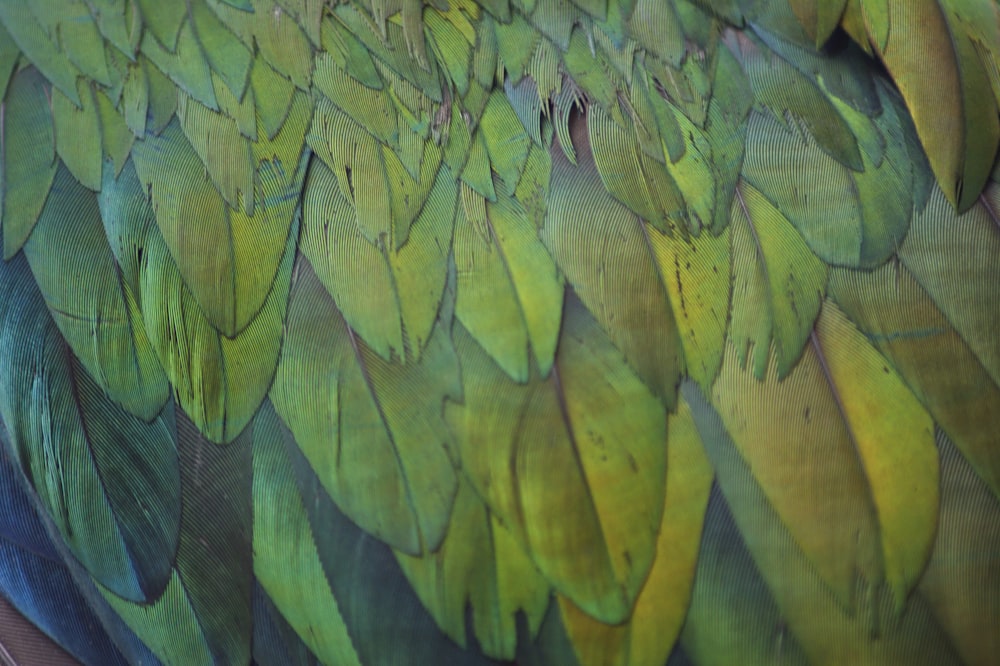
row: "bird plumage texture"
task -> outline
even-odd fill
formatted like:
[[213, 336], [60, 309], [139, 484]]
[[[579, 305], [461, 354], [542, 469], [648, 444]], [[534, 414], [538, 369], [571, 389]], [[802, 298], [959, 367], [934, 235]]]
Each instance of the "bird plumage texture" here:
[[601, 666], [708, 664], [996, 664], [1000, 650], [1000, 299], [1000, 4], [984, 0], [0, 0], [0, 595], [41, 633], [0, 615], [0, 662], [33, 663], [42, 634], [85, 664], [518, 664]]

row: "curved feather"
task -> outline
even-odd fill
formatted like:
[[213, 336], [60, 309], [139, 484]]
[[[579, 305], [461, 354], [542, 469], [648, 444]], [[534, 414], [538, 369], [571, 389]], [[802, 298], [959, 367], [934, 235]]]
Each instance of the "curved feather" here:
[[901, 261], [932, 298], [976, 355], [995, 383], [1000, 381], [1000, 348], [996, 344], [996, 331], [1000, 329], [1000, 309], [989, 305], [994, 299], [993, 290], [1000, 279], [1000, 263], [995, 259], [1000, 253], [1000, 227], [997, 223], [997, 202], [1000, 197], [1000, 187], [992, 183], [976, 206], [959, 216], [938, 191], [933, 193], [926, 208], [914, 218], [912, 229], [899, 251]]
[[[1000, 141], [1000, 120], [986, 70], [968, 35], [955, 18], [960, 13], [951, 2], [932, 1], [913, 6], [898, 0], [866, 0], [860, 6], [868, 39], [885, 64], [905, 99], [939, 185], [949, 202], [961, 211], [968, 209], [985, 183]], [[921, 67], [925, 62], [933, 63], [932, 67]]]
[[222, 442], [235, 438], [250, 421], [271, 384], [279, 354], [297, 230], [296, 223], [285, 241], [284, 255], [262, 307], [246, 328], [234, 337], [227, 337], [214, 328], [185, 284], [164, 240], [155, 226], [153, 210], [130, 161], [117, 180], [105, 183], [104, 188], [116, 205], [108, 206], [103, 218], [112, 250], [122, 270], [123, 280], [134, 287], [149, 340], [172, 385], [175, 397], [185, 411], [211, 440]]
[[81, 78], [77, 82], [78, 98], [82, 104], [76, 105], [57, 89], [53, 89], [51, 105], [56, 151], [62, 161], [80, 183], [95, 191], [100, 189], [102, 165], [102, 130], [93, 89]]
[[56, 172], [54, 133], [47, 97], [49, 90], [39, 72], [33, 68], [25, 68], [13, 77], [6, 92], [2, 107], [0, 142], [0, 221], [3, 233], [3, 259], [8, 260], [20, 249], [29, 236], [40, 214]]
[[235, 98], [242, 98], [247, 86], [249, 72], [252, 60], [252, 51], [229, 30], [218, 15], [222, 7], [210, 7], [206, 0], [189, 0], [187, 6], [193, 34], [200, 46], [206, 61], [213, 71], [218, 74]]
[[15, 68], [20, 56], [20, 52], [10, 35], [0, 22], [0, 25], [0, 64], [0, 100], [5, 96], [9, 82], [15, 73]]
[[[663, 511], [665, 459], [665, 417], [662, 405], [639, 380], [578, 300], [566, 300], [558, 357], [547, 380], [534, 375], [524, 386], [514, 383], [463, 329], [456, 327], [456, 346], [462, 363], [463, 399], [461, 405], [448, 405], [447, 417], [459, 441], [463, 468], [498, 519], [509, 528], [556, 590], [566, 595], [595, 618], [614, 624], [626, 618], [653, 561], [656, 528]], [[593, 552], [593, 558], [576, 558], [578, 552]]]
[[[697, 426], [716, 472], [719, 487], [753, 563], [765, 585], [764, 599], [770, 596], [780, 612], [777, 631], [771, 630], [755, 638], [755, 643], [771, 635], [773, 644], [762, 652], [766, 655], [784, 652], [787, 641], [783, 635], [786, 630], [801, 647], [809, 662], [826, 659], [864, 663], [959, 664], [960, 660], [942, 627], [936, 620], [927, 601], [918, 595], [911, 595], [906, 613], [894, 615], [892, 597], [876, 590], [864, 591], [864, 605], [853, 612], [840, 605], [800, 546], [801, 541], [794, 537], [757, 480], [757, 473], [740, 454], [726, 431], [727, 427], [692, 383], [686, 383], [682, 389], [684, 397], [690, 402]], [[831, 458], [824, 456], [823, 465]]]
[[796, 637], [790, 630], [786, 619], [758, 569], [719, 486], [715, 485], [708, 500], [703, 534], [690, 605], [681, 637], [681, 647], [693, 663], [733, 663], [745, 660], [763, 663], [774, 661], [798, 666], [811, 663]]
[[[333, 503], [290, 433], [266, 404], [259, 415], [254, 436], [255, 464], [254, 491], [255, 510], [262, 514], [261, 530], [254, 532], [260, 557], [254, 561], [262, 581], [283, 614], [301, 636], [328, 663], [359, 663], [373, 666], [386, 663], [417, 666], [440, 659], [458, 666], [469, 666], [492, 663], [473, 651], [463, 651], [440, 631], [412, 593], [389, 548], [360, 529]], [[277, 531], [296, 545], [300, 567], [289, 568], [286, 549], [288, 541], [273, 539]], [[350, 642], [345, 644], [342, 623]]]
[[255, 586], [253, 601], [253, 619], [254, 623], [253, 644], [253, 660], [262, 666], [316, 666], [320, 663], [316, 657], [285, 620], [258, 582]]
[[[311, 650], [327, 663], [361, 664], [338, 608], [338, 604], [327, 584], [308, 520], [285, 449], [283, 428], [269, 402], [259, 412], [254, 424], [253, 444], [254, 550], [254, 572], [260, 584], [294, 628], [307, 642]], [[284, 547], [297, 543], [295, 560], [289, 561]]]
[[[246, 147], [245, 160], [252, 160], [242, 179], [238, 206], [230, 205], [211, 182], [204, 178], [197, 152], [174, 123], [158, 136], [149, 136], [133, 148], [134, 167], [144, 190], [149, 194], [160, 232], [184, 280], [213, 325], [230, 338], [236, 335], [258, 316], [278, 272], [304, 180], [304, 135], [312, 113], [300, 95], [273, 141], [262, 135], [248, 147], [231, 119], [232, 138], [238, 150]], [[203, 123], [224, 122], [228, 119], [201, 106], [201, 116], [190, 117], [185, 108], [200, 108], [196, 101], [178, 107], [178, 114], [186, 132], [188, 123], [202, 124], [197, 130], [210, 132], [194, 143], [203, 151], [215, 183], [219, 183], [219, 168], [226, 170], [233, 146], [206, 142], [212, 130]], [[208, 261], [197, 251], [204, 247], [220, 248]], [[194, 217], [200, 221], [196, 226], [189, 223]], [[222, 191], [237, 196], [227, 186]]]
[[788, 219], [758, 190], [743, 180], [737, 187], [731, 214], [733, 303], [729, 324], [729, 336], [741, 365], [752, 359], [753, 374], [763, 380], [773, 339], [779, 378], [787, 375], [797, 361], [808, 338], [819, 310], [825, 288], [827, 270], [825, 265], [813, 254]]
[[177, 3], [160, 3], [155, 0], [136, 0], [136, 4], [146, 28], [154, 37], [170, 51], [174, 51], [177, 44], [179, 31], [186, 15], [185, 7]]
[[687, 403], [681, 401], [675, 414], [670, 415], [668, 422], [666, 491], [663, 515], [657, 538], [656, 557], [627, 623], [615, 626], [605, 625], [588, 616], [564, 596], [558, 597], [563, 624], [581, 665], [616, 664], [626, 665], [665, 663], [672, 652], [688, 615], [699, 557], [704, 519], [714, 476]]
[[[17, 512], [0, 514], [0, 581], [41, 624], [91, 627], [129, 663], [486, 664], [500, 658], [537, 666], [658, 663], [991, 663], [997, 612], [994, 506], [999, 496], [1000, 358], [996, 351], [1000, 191], [989, 174], [1000, 135], [1000, 22], [992, 0], [932, 1], [915, 8], [897, 0], [674, 0], [487, 0], [191, 0], [164, 4], [142, 0], [0, 1], [0, 220], [13, 283], [0, 301], [0, 413], [31, 483], [41, 491], [47, 546]], [[134, 536], [162, 516], [143, 499], [150, 485], [118, 483], [159, 454], [132, 433], [162, 427], [181, 456], [149, 474], [179, 474], [179, 486], [151, 500], [174, 506], [178, 546]], [[59, 474], [95, 491], [58, 505]], [[73, 555], [85, 540], [113, 545], [114, 557]], [[142, 543], [162, 553], [130, 555]]]
[[835, 0], [831, 2], [822, 2], [815, 0], [791, 0], [790, 5], [796, 16], [809, 35], [814, 38], [816, 46], [820, 47], [828, 40], [840, 21], [841, 16], [848, 0]]
[[139, 600], [155, 598], [165, 587], [179, 536], [179, 484], [177, 455], [173, 439], [162, 417], [146, 423], [117, 407], [73, 356], [50, 317], [22, 255], [0, 266], [0, 287], [7, 297], [0, 309], [0, 343], [3, 385], [0, 389], [0, 412], [9, 431], [14, 455], [67, 546], [95, 578], [124, 597]]
[[113, 93], [113, 91], [96, 91], [95, 97], [101, 130], [102, 148], [104, 156], [112, 162], [116, 174], [120, 173], [130, 153], [136, 137], [132, 132], [123, 114], [116, 108], [116, 104], [107, 93]]
[[449, 452], [450, 435], [440, 415], [444, 398], [460, 394], [457, 359], [441, 323], [437, 325], [419, 362], [401, 364], [383, 359], [354, 333], [306, 261], [300, 260], [290, 301], [284, 345], [270, 396], [278, 413], [288, 425], [322, 483], [340, 509], [370, 533], [398, 549], [414, 555], [436, 548], [443, 538], [457, 487], [456, 473]]
[[1000, 576], [1000, 564], [997, 559], [983, 554], [995, 553], [1000, 546], [1000, 533], [998, 515], [1000, 508], [996, 495], [976, 474], [941, 430], [937, 434], [937, 442], [941, 457], [941, 515], [934, 550], [918, 589], [928, 601], [935, 616], [949, 636], [965, 664], [987, 665], [996, 653], [998, 639], [992, 628], [1000, 622], [1000, 598], [992, 593]]
[[[652, 259], [647, 237], [650, 232], [642, 221], [603, 190], [600, 179], [592, 162], [584, 160], [589, 152], [583, 147], [578, 151], [580, 166], [574, 167], [560, 155], [553, 156], [552, 196], [541, 236], [552, 255], [583, 303], [592, 313], [646, 384], [668, 404], [672, 404], [676, 386], [685, 365], [676, 322], [662, 277]], [[630, 293], [630, 298], [621, 298], [622, 293]]]
[[[177, 88], [211, 109], [219, 110], [211, 78], [212, 73], [190, 22], [187, 18], [185, 8], [181, 5], [181, 16], [182, 22], [179, 26], [179, 32], [169, 29], [174, 36], [173, 42], [162, 41], [150, 31], [144, 32], [140, 45], [141, 52], [162, 74], [175, 84]], [[159, 16], [156, 21], [153, 25], [159, 25]]]
[[559, 333], [563, 293], [562, 277], [524, 209], [503, 191], [499, 191], [495, 202], [485, 201], [463, 185], [462, 204], [458, 209], [453, 250], [457, 276], [455, 314], [466, 329], [513, 379], [523, 382], [528, 380], [530, 358], [541, 375], [547, 375], [552, 365]]
[[[65, 167], [60, 167], [44, 209], [24, 251], [39, 288], [61, 334], [81, 363], [112, 399], [140, 418], [150, 422], [159, 414], [169, 397], [169, 384], [146, 334], [134, 287], [124, 281], [104, 233], [98, 198], [70, 176]], [[106, 164], [105, 181], [113, 179], [111, 164]]]
[[[0, 652], [9, 639], [14, 639], [15, 647], [27, 647], [34, 658], [26, 658], [24, 663], [40, 663], [47, 648], [23, 626], [35, 625], [34, 631], [40, 631], [79, 660], [92, 664], [127, 664], [127, 660], [108, 636], [100, 628], [100, 622], [85, 596], [78, 590], [71, 573], [64, 564], [36, 510], [35, 505], [23, 488], [7, 449], [9, 443], [4, 426], [0, 424], [0, 492], [3, 498], [0, 502], [0, 594], [3, 604], [9, 604], [24, 616], [18, 623], [10, 617], [10, 606], [0, 613]], [[140, 644], [131, 636], [131, 642], [123, 652], [134, 658], [153, 657], [141, 649], [134, 651]], [[43, 657], [51, 661], [54, 655]]]
[[178, 413], [175, 427], [181, 474], [180, 522], [180, 538], [168, 585], [153, 603], [136, 604], [101, 589], [101, 593], [122, 619], [163, 663], [246, 663], [250, 662], [252, 627], [252, 454], [249, 428], [228, 445], [220, 446], [206, 439], [185, 415]]
[[384, 359], [418, 360], [429, 341], [440, 307], [445, 287], [447, 264], [447, 250], [450, 246], [457, 194], [454, 181], [447, 168], [441, 169], [409, 232], [409, 240], [397, 250], [386, 237], [370, 242], [353, 218], [355, 210], [324, 162], [317, 161], [311, 166], [303, 209], [304, 220], [301, 248], [347, 321], [366, 343]]
[[76, 66], [67, 61], [56, 44], [39, 23], [31, 11], [31, 4], [23, 0], [15, 0], [0, 4], [0, 21], [17, 46], [44, 77], [76, 104], [80, 103], [77, 93], [76, 80], [80, 73]]
[[[738, 370], [731, 347], [712, 395], [734, 443], [777, 514], [845, 608], [855, 608], [858, 576], [876, 588], [884, 578], [892, 589], [898, 612], [926, 563], [936, 527], [938, 470], [930, 416], [877, 352], [831, 303], [826, 304], [801, 360], [787, 377], [777, 382], [773, 358], [763, 385]], [[773, 441], [787, 441], [777, 456]], [[877, 404], [867, 398], [873, 390], [881, 397]], [[781, 424], [782, 434], [772, 432], [773, 424]], [[821, 489], [813, 502], [803, 501], [803, 497], [816, 494]], [[907, 460], [905, 474], [899, 465]]]
[[[259, 56], [284, 77], [291, 80], [298, 89], [308, 90], [311, 80], [314, 50], [303, 28], [286, 8], [287, 3], [275, 3], [269, 0], [249, 0], [252, 11], [235, 8], [216, 2], [211, 2], [210, 13], [219, 22], [216, 28], [229, 38], [235, 35], [239, 41], [233, 39], [230, 48], [239, 56], [237, 62], [242, 63], [243, 51], [249, 49], [252, 55], [255, 45]], [[212, 43], [206, 43], [206, 53], [216, 50]], [[219, 63], [218, 72], [229, 65], [224, 60]]]
[[[910, 223], [912, 201], [920, 199], [921, 193], [913, 189], [919, 181], [919, 164], [906, 168], [908, 161], [906, 122], [897, 115], [888, 92], [881, 95], [883, 113], [875, 126], [844, 104], [836, 104], [850, 121], [861, 124], [851, 127], [859, 136], [865, 171], [854, 172], [826, 154], [797, 120], [777, 120], [770, 114], [755, 112], [750, 117], [743, 177], [763, 193], [799, 230], [813, 251], [827, 263], [852, 267], [873, 267], [886, 259], [902, 240]], [[893, 146], [885, 157], [873, 153], [880, 146]], [[830, 212], [835, 211], [837, 223], [831, 225]]]
[[993, 441], [1000, 424], [1000, 390], [972, 349], [905, 267], [898, 264], [890, 264], [871, 274], [836, 272], [831, 278], [831, 294], [894, 366], [934, 417], [937, 424], [945, 431], [987, 485], [1000, 497], [1000, 459]]
[[396, 551], [396, 558], [410, 583], [439, 626], [459, 647], [468, 648], [467, 607], [472, 609], [472, 632], [484, 654], [497, 659], [514, 659], [518, 639], [516, 618], [520, 613], [525, 617], [529, 636], [537, 635], [549, 601], [549, 585], [511, 534], [497, 519], [476, 494], [468, 479], [461, 475], [447, 536], [435, 553], [418, 558]]

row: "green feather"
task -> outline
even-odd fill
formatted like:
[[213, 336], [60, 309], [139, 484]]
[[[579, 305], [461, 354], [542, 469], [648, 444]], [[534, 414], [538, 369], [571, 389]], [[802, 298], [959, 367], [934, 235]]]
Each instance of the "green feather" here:
[[[169, 385], [149, 342], [138, 306], [136, 287], [123, 281], [102, 226], [98, 197], [73, 180], [66, 168], [60, 168], [46, 206], [24, 251], [41, 292], [63, 337], [87, 371], [107, 392], [110, 398], [143, 420], [153, 420], [169, 398]], [[114, 201], [104, 199], [103, 214], [114, 215]], [[106, 163], [105, 181], [114, 179], [110, 164]]]
[[137, 605], [101, 590], [106, 599], [124, 621], [164, 663], [246, 663], [250, 659], [252, 627], [251, 600], [252, 586], [252, 454], [249, 430], [243, 433], [227, 446], [219, 446], [206, 440], [183, 414], [177, 414], [176, 429], [181, 472], [180, 525], [181, 537], [169, 583], [163, 593], [153, 604]]
[[529, 377], [529, 354], [533, 357], [540, 374], [547, 375], [551, 367], [559, 331], [563, 293], [562, 281], [555, 264], [538, 237], [536, 229], [516, 201], [501, 195], [496, 203], [480, 202], [483, 207], [481, 227], [468, 217], [464, 205], [459, 207], [454, 248], [457, 279], [456, 315], [469, 332], [513, 379], [524, 383]]
[[37, 70], [30, 68], [21, 71], [11, 81], [3, 107], [3, 131], [0, 135], [0, 222], [3, 234], [3, 258], [8, 261], [21, 247], [28, 238], [40, 214], [56, 173], [55, 138], [47, 98], [48, 88]]
[[[185, 20], [180, 28], [176, 42], [176, 51], [165, 48], [152, 32], [146, 32], [140, 46], [143, 55], [183, 91], [214, 111], [218, 109], [211, 78], [211, 70], [189, 20]], [[157, 3], [173, 5], [175, 3]]]
[[978, 204], [959, 217], [938, 190], [933, 193], [927, 207], [913, 219], [911, 231], [899, 250], [899, 258], [935, 302], [973, 351], [994, 382], [1000, 382], [1000, 346], [996, 345], [996, 333], [1000, 328], [1000, 309], [989, 305], [994, 299], [992, 293], [1000, 277], [1000, 264], [996, 259], [1000, 250], [1000, 227], [996, 223], [1000, 188], [992, 183]]
[[[791, 531], [757, 479], [755, 462], [742, 456], [727, 432], [727, 427], [693, 384], [686, 383], [681, 391], [691, 407], [707, 453], [715, 469], [719, 488], [736, 526], [726, 541], [741, 538], [752, 560], [742, 565], [750, 570], [736, 579], [751, 580], [755, 568], [767, 589], [755, 585], [753, 612], [768, 612], [767, 596], [772, 598], [782, 619], [745, 640], [762, 654], [784, 654], [792, 638], [802, 647], [791, 652], [806, 655], [809, 663], [831, 657], [873, 663], [893, 663], [960, 664], [952, 646], [922, 595], [912, 595], [906, 614], [893, 615], [893, 599], [881, 588], [858, 587], [858, 608], [852, 612], [839, 604], [802, 550], [801, 542]], [[845, 492], [843, 485], [812, 485], [808, 496], [817, 498]], [[706, 555], [706, 564], [716, 559], [734, 546], [719, 544]], [[840, 547], [864, 547], [853, 532], [848, 541], [835, 540]], [[709, 650], [721, 639], [702, 634]], [[713, 520], [711, 504], [705, 530], [711, 534]], [[733, 601], [724, 604], [731, 607], [746, 601]], [[696, 582], [695, 605], [700, 593]], [[739, 643], [729, 645], [729, 654]], [[823, 463], [832, 459], [828, 452]], [[685, 643], [692, 638], [686, 633]]]
[[[311, 650], [328, 663], [360, 664], [336, 600], [329, 587], [317, 550], [308, 517], [283, 440], [289, 437], [269, 402], [265, 402], [255, 419], [253, 437], [253, 571], [260, 583], [291, 625], [303, 638]], [[289, 561], [286, 546], [297, 543], [295, 560]]]
[[164, 418], [153, 417], [148, 424], [115, 405], [73, 356], [50, 317], [22, 254], [14, 259], [0, 265], [0, 288], [7, 295], [0, 309], [0, 377], [0, 413], [11, 437], [14, 455], [69, 550], [98, 582], [122, 596], [138, 601], [148, 601], [158, 596], [166, 585], [177, 544], [180, 503], [177, 452]]
[[[240, 67], [235, 73], [243, 75], [244, 51], [248, 49], [252, 55], [255, 45], [259, 56], [284, 77], [291, 80], [300, 90], [308, 90], [311, 82], [312, 64], [314, 49], [303, 29], [283, 6], [260, 0], [250, 0], [253, 8], [252, 13], [214, 2], [210, 12], [220, 22], [216, 28], [225, 39]], [[219, 74], [235, 64], [220, 60]], [[206, 45], [206, 52], [215, 50], [213, 46]], [[232, 91], [239, 96], [238, 88]], [[239, 40], [232, 39], [234, 33]]]
[[142, 17], [144, 27], [169, 51], [173, 52], [177, 47], [181, 26], [187, 14], [185, 5], [181, 3], [163, 3], [156, 0], [135, 0], [138, 9]]
[[830, 275], [830, 294], [893, 365], [946, 433], [988, 486], [1000, 498], [1000, 453], [993, 444], [996, 431], [1000, 431], [1000, 388], [984, 367], [974, 351], [905, 266], [890, 263], [873, 272], [837, 270]]
[[1000, 547], [1000, 503], [979, 475], [969, 466], [944, 433], [938, 430], [937, 441], [941, 456], [941, 512], [935, 548], [919, 587], [920, 593], [927, 601], [964, 662], [968, 664], [988, 664], [998, 646], [998, 638], [990, 629], [1000, 621], [1000, 600], [982, 582], [996, 580], [1000, 572], [1000, 564], [995, 557], [982, 557], [986, 553], [995, 553]]
[[[67, 570], [123, 660], [187, 664], [487, 664], [499, 659], [537, 666], [628, 666], [650, 663], [991, 663], [998, 612], [995, 517], [1000, 488], [999, 262], [1000, 22], [991, 0], [668, 0], [176, 0], [0, 0], [0, 292], [0, 431]], [[72, 652], [74, 618], [39, 618], [50, 605], [19, 567], [28, 560], [62, 566], [22, 544], [20, 504], [0, 517], [0, 590]]]
[[439, 413], [443, 399], [460, 394], [457, 357], [439, 323], [419, 361], [401, 364], [383, 359], [354, 333], [305, 260], [299, 262], [290, 302], [283, 350], [271, 394], [276, 410], [293, 433], [327, 491], [342, 510], [367, 531], [396, 548], [415, 555], [437, 548], [443, 538], [457, 485], [449, 447], [450, 437]]
[[545, 612], [549, 605], [549, 585], [509, 532], [488, 509], [464, 477], [460, 477], [459, 486], [446, 539], [435, 553], [419, 558], [396, 551], [396, 559], [421, 600], [451, 639], [464, 648], [468, 648], [466, 616], [466, 607], [472, 608], [472, 631], [484, 654], [497, 659], [514, 659], [517, 642], [516, 615], [524, 613], [530, 635], [537, 635]]
[[57, 46], [36, 19], [30, 10], [31, 6], [26, 0], [12, 0], [0, 4], [0, 21], [6, 29], [13, 41], [24, 55], [52, 85], [56, 87], [76, 105], [80, 105], [76, 85], [76, 79], [80, 73], [75, 66], [64, 57]]
[[112, 81], [105, 50], [105, 45], [88, 5], [81, 0], [36, 0], [29, 5], [33, 14], [49, 37], [58, 44], [66, 59], [78, 68], [83, 75], [104, 86], [111, 86]]
[[695, 663], [735, 663], [746, 660], [762, 663], [779, 659], [783, 665], [804, 666], [810, 663], [794, 633], [790, 631], [780, 609], [757, 568], [722, 494], [717, 486], [713, 491], [705, 518], [704, 534], [690, 606], [680, 641], [684, 653]]
[[787, 375], [797, 361], [812, 329], [825, 288], [827, 270], [825, 265], [814, 255], [786, 217], [749, 183], [740, 182], [732, 206], [732, 254], [733, 304], [729, 327], [729, 335], [741, 364], [751, 357], [754, 375], [761, 380], [767, 367], [771, 338], [774, 342], [779, 378]]
[[188, 5], [192, 31], [204, 54], [206, 62], [222, 79], [233, 95], [238, 99], [242, 98], [246, 89], [253, 53], [233, 35], [212, 9], [210, 9], [206, 0], [189, 0]]
[[[553, 157], [552, 196], [542, 238], [560, 268], [581, 299], [645, 383], [668, 404], [673, 404], [673, 398], [684, 364], [676, 322], [662, 278], [654, 263], [647, 240], [648, 229], [634, 214], [616, 201], [604, 190], [592, 161], [584, 162], [581, 154], [579, 167], [574, 167], [559, 156]], [[594, 219], [602, 221], [595, 230]], [[627, 291], [631, 298], [619, 297]]]
[[[525, 384], [514, 383], [463, 329], [456, 328], [456, 347], [462, 362], [463, 402], [448, 408], [447, 415], [459, 441], [463, 467], [487, 505], [508, 528], [556, 590], [570, 598], [587, 613], [607, 624], [625, 620], [653, 562], [655, 532], [663, 510], [666, 423], [662, 406], [627, 365], [579, 300], [570, 297], [566, 302], [559, 356], [547, 380], [535, 375]], [[578, 552], [593, 552], [594, 557], [576, 558]]]
[[213, 327], [186, 286], [153, 219], [153, 212], [134, 169], [128, 163], [114, 186], [118, 188], [112, 196], [129, 204], [104, 220], [112, 249], [123, 271], [123, 281], [134, 286], [150, 342], [173, 387], [175, 397], [200, 429], [213, 441], [229, 441], [239, 434], [249, 422], [270, 386], [280, 349], [287, 294], [291, 277], [294, 242], [297, 238], [297, 223], [293, 225], [285, 246], [285, 251], [262, 307], [243, 330], [231, 339]]
[[100, 188], [102, 164], [102, 150], [101, 125], [93, 90], [80, 79], [78, 86], [79, 98], [83, 103], [79, 109], [57, 89], [52, 90], [52, 117], [56, 142], [56, 150], [60, 158], [76, 179], [87, 187], [95, 191]]

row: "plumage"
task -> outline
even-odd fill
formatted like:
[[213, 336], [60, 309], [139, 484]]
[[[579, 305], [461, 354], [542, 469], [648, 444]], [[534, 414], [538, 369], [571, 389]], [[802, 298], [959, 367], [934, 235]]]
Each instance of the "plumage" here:
[[992, 0], [285, 0], [0, 0], [0, 661], [32, 664], [59, 657], [90, 664], [496, 664], [630, 666], [731, 663], [993, 664], [1000, 647], [1000, 6]]

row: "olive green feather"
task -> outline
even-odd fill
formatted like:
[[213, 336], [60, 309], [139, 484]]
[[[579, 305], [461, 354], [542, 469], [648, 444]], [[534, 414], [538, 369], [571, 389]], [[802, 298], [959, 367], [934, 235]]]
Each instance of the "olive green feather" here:
[[991, 664], [997, 649], [1000, 389], [1000, 166], [1000, 8], [990, 0], [482, 0], [9, 0], [0, 4], [0, 458], [16, 463], [0, 477], [0, 594], [85, 664], [516, 664], [568, 666], [711, 663]]
[[[491, 509], [508, 528], [556, 590], [572, 599], [590, 615], [614, 624], [626, 618], [652, 563], [655, 546], [652, 537], [663, 510], [665, 459], [665, 417], [661, 404], [633, 372], [577, 298], [566, 299], [559, 356], [548, 379], [535, 375], [525, 384], [515, 384], [463, 329], [457, 335], [456, 346], [462, 365], [464, 392], [462, 403], [448, 407], [447, 417], [458, 437], [463, 467]], [[584, 549], [596, 556], [582, 560], [574, 555]]]
[[8, 260], [20, 249], [30, 234], [41, 212], [56, 173], [55, 138], [51, 116], [48, 112], [47, 94], [50, 90], [37, 70], [28, 68], [17, 73], [10, 82], [3, 105], [2, 130], [0, 137], [0, 222], [2, 226], [4, 259]]
[[459, 395], [458, 360], [440, 324], [430, 339], [419, 362], [402, 365], [383, 359], [352, 330], [307, 262], [301, 259], [295, 274], [281, 359], [270, 395], [279, 415], [291, 430], [321, 482], [343, 511], [366, 530], [398, 549], [415, 555], [436, 549], [444, 537], [458, 482], [449, 449], [449, 436], [440, 411], [445, 397]]
[[298, 236], [295, 222], [285, 244], [285, 251], [263, 305], [247, 326], [234, 337], [225, 336], [214, 327], [185, 283], [155, 222], [153, 209], [130, 162], [118, 179], [104, 186], [114, 189], [114, 197], [131, 204], [104, 218], [111, 247], [123, 271], [123, 281], [133, 284], [149, 340], [171, 383], [176, 399], [210, 440], [220, 442], [234, 439], [249, 422], [271, 384], [280, 350], [287, 295], [291, 278], [294, 242]]

